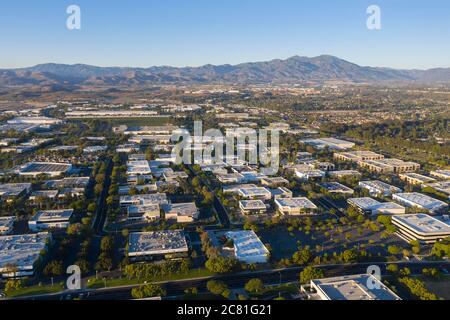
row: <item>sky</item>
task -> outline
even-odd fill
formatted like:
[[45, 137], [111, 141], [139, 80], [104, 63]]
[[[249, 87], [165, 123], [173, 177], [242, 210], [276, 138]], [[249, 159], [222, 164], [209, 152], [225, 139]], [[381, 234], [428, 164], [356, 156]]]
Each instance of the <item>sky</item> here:
[[[207, 64], [236, 64], [244, 62], [283, 59], [296, 55], [313, 56], [328, 54], [362, 65], [408, 69], [424, 69], [436, 67], [450, 67], [450, 1], [444, 0], [208, 0], [2, 0], [0, 4], [0, 68], [26, 67], [42, 63], [81, 63], [102, 66], [120, 66], [147, 67], [156, 65], [187, 66], [197, 66]], [[69, 16], [66, 12], [68, 5], [78, 5], [81, 10], [81, 30], [69, 30], [66, 26], [66, 21]], [[368, 15], [366, 11], [369, 5], [378, 5], [381, 11], [381, 30], [369, 30], [366, 25]]]

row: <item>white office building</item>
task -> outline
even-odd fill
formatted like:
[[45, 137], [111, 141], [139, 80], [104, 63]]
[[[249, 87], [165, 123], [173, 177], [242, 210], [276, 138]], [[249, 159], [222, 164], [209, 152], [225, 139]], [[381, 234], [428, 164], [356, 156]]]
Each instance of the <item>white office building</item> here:
[[227, 239], [233, 241], [234, 252], [236, 259], [244, 263], [251, 264], [260, 263], [264, 263], [268, 262], [270, 255], [269, 251], [261, 241], [254, 231], [250, 230], [246, 230], [244, 231], [228, 231], [225, 235]]
[[412, 193], [398, 193], [393, 195], [393, 200], [394, 200], [408, 207], [422, 209], [434, 214], [440, 213], [444, 213], [448, 212], [448, 204], [442, 201], [433, 198], [424, 194], [414, 192]]
[[381, 300], [400, 300], [402, 299], [379, 280], [379, 279], [372, 275], [366, 274], [342, 276], [337, 277], [311, 280], [309, 288], [302, 287], [302, 291], [307, 294], [308, 298], [315, 300], [358, 300], [362, 301]]
[[46, 230], [55, 229], [65, 229], [69, 226], [71, 218], [72, 218], [74, 210], [72, 209], [65, 209], [63, 210], [47, 210], [39, 211], [29, 220], [28, 225], [30, 229], [35, 232]]
[[279, 212], [284, 215], [290, 216], [290, 215], [294, 216], [301, 215], [312, 215], [317, 213], [318, 208], [315, 204], [305, 197], [298, 197], [296, 198], [281, 198], [275, 199], [275, 203]]
[[442, 217], [438, 218], [425, 214], [412, 214], [410, 215], [401, 215], [392, 217], [392, 223], [400, 229], [397, 234], [403, 239], [408, 242], [415, 240], [422, 242], [420, 243], [431, 244], [440, 241], [450, 236], [450, 221], [446, 220]]

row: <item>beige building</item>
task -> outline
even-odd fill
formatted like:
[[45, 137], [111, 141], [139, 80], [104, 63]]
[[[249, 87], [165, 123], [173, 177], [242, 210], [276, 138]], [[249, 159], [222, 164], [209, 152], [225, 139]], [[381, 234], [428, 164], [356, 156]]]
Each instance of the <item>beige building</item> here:
[[437, 180], [436, 179], [413, 172], [409, 172], [411, 173], [407, 173], [399, 174], [399, 178], [403, 181], [407, 182], [408, 184], [417, 185], [421, 185], [427, 183], [435, 182]]
[[379, 160], [384, 159], [384, 156], [373, 152], [371, 151], [355, 151], [351, 152], [346, 152], [334, 153], [333, 157], [337, 160], [344, 161], [357, 162], [361, 161], [374, 160]]
[[380, 173], [398, 173], [411, 172], [416, 171], [420, 169], [420, 164], [412, 162], [406, 162], [399, 159], [395, 159], [390, 159], [372, 160], [362, 161], [358, 161], [358, 165], [367, 169], [370, 171]]

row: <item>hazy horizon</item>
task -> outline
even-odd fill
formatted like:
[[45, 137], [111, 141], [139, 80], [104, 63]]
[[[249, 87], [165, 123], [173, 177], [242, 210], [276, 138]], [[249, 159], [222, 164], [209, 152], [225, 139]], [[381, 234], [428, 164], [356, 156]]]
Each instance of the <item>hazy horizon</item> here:
[[[285, 0], [256, 0], [217, 2], [198, 0], [190, 2], [180, 0], [154, 1], [127, 3], [79, 0], [75, 1], [42, 1], [18, 0], [13, 2], [0, 2], [0, 42], [2, 46], [0, 53], [0, 68], [7, 69], [28, 67], [45, 63], [82, 64], [105, 67], [145, 67], [155, 66], [194, 67], [210, 64], [217, 65], [285, 59], [295, 55], [312, 57], [325, 54], [332, 55], [362, 66], [382, 67], [400, 69], [425, 69], [450, 67], [450, 42], [448, 38], [450, 31], [450, 2], [443, 0], [435, 0], [432, 4], [417, 0], [350, 0], [340, 3], [325, 0], [311, 1]], [[66, 28], [67, 6], [77, 4], [81, 10], [81, 30], [70, 30]], [[368, 30], [366, 23], [368, 17], [367, 8], [374, 4], [381, 8], [381, 30]]]

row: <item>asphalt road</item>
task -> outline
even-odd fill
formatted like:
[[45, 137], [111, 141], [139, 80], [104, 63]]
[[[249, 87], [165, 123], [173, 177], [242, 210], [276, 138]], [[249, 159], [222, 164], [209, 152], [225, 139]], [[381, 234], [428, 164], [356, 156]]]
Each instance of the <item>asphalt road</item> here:
[[[230, 289], [236, 289], [243, 288], [245, 284], [249, 279], [256, 278], [260, 278], [266, 285], [270, 285], [282, 283], [288, 283], [298, 281], [299, 277], [299, 273], [303, 270], [303, 266], [287, 268], [261, 271], [257, 271], [233, 274], [204, 278], [165, 282], [159, 283], [164, 287], [167, 292], [168, 297], [174, 298], [178, 296], [182, 296], [186, 288], [196, 287], [200, 293], [207, 292], [206, 287], [207, 282], [213, 278], [217, 280], [224, 281]], [[131, 289], [137, 286], [125, 286], [123, 287], [109, 288], [93, 290], [84, 290], [75, 293], [68, 292], [24, 298], [26, 300], [58, 300], [71, 299], [75, 297], [80, 297], [87, 300], [126, 300], [131, 299]], [[379, 265], [382, 275], [387, 275], [386, 269], [387, 263], [359, 263], [361, 264], [341, 265], [325, 265], [319, 267], [325, 271], [327, 277], [355, 274], [362, 274], [367, 273], [368, 266], [373, 265]], [[418, 275], [422, 273], [422, 269], [427, 268], [450, 269], [450, 262], [401, 262], [396, 264], [401, 268], [406, 267], [410, 269], [413, 275]]]
[[111, 159], [107, 159], [107, 167], [105, 175], [104, 187], [102, 193], [98, 199], [97, 206], [97, 210], [93, 226], [94, 231], [98, 235], [104, 235], [103, 229], [106, 219], [107, 215], [107, 211], [106, 198], [107, 198], [110, 184], [111, 183], [110, 178], [112, 171], [112, 163]]

